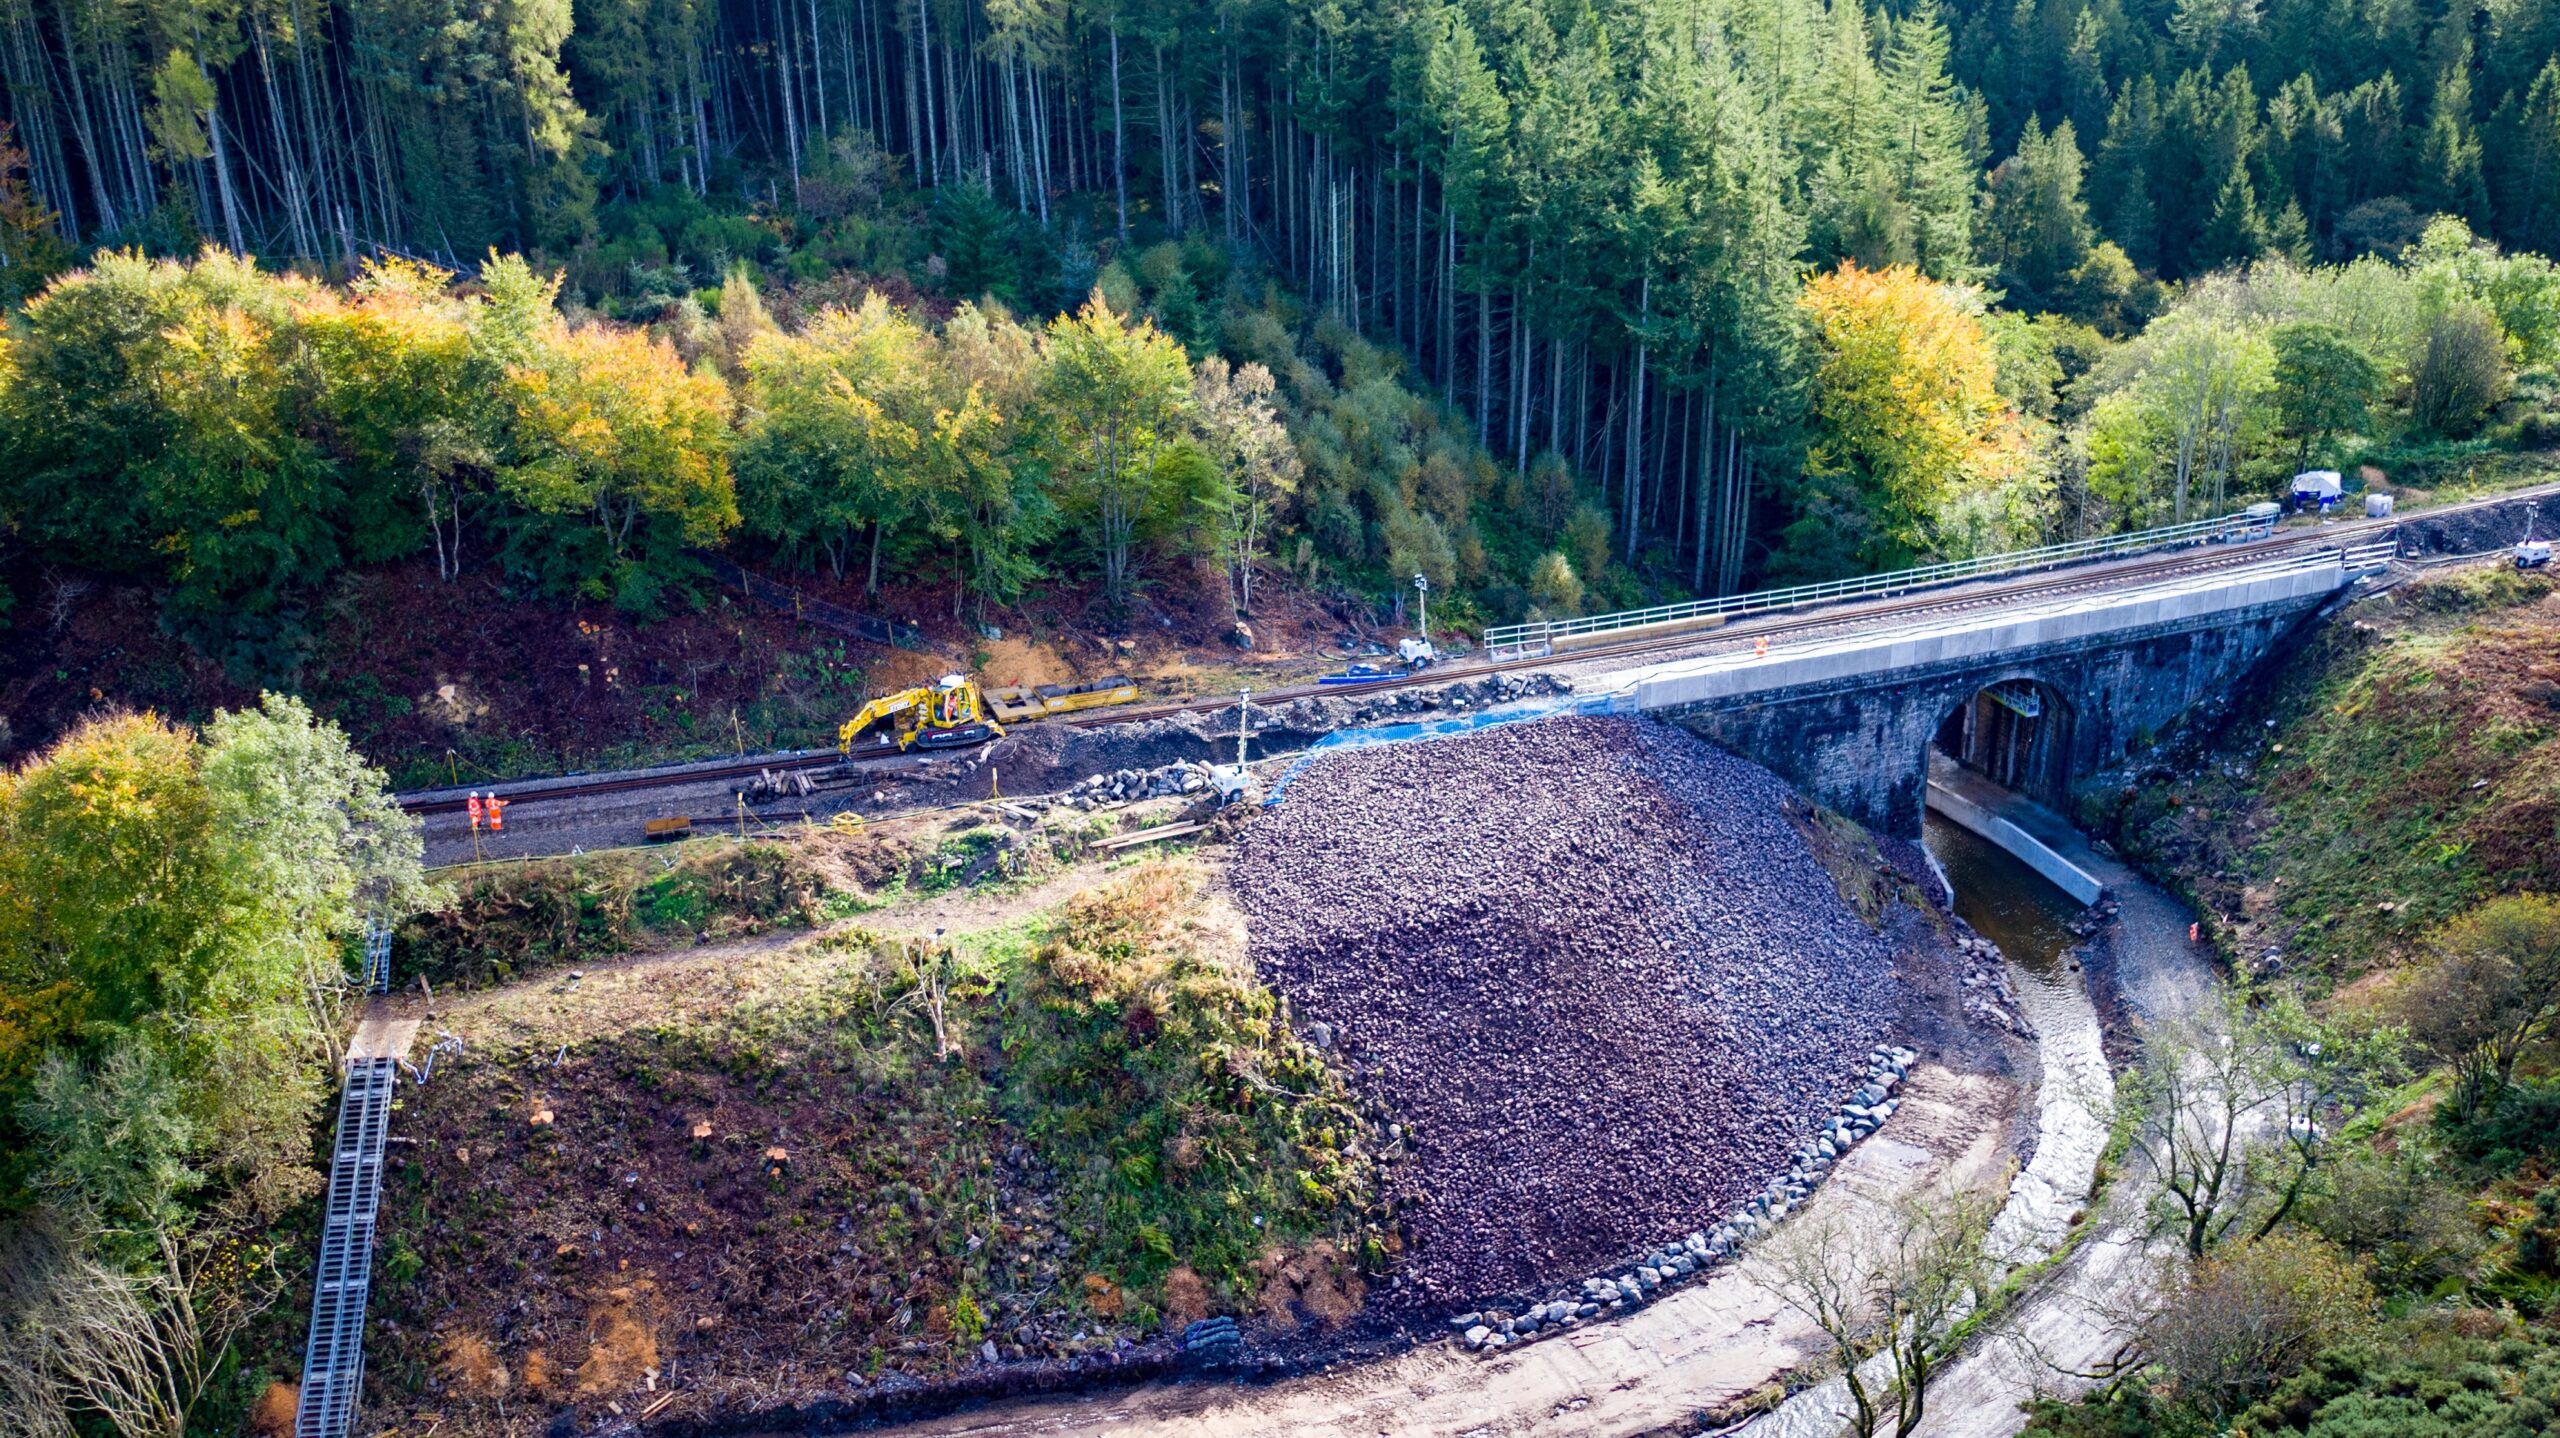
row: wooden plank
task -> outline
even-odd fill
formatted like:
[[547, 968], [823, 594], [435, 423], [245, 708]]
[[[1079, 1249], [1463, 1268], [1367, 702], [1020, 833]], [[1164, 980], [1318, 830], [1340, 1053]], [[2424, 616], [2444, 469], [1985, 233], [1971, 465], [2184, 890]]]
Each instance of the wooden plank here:
[[1096, 848], [1114, 850], [1164, 839], [1179, 837], [1201, 831], [1209, 827], [1205, 821], [1171, 825], [1118, 836], [1098, 842]]
[[360, 1022], [350, 1043], [346, 1058], [351, 1062], [381, 1058], [400, 1059], [408, 1052], [421, 1025], [421, 1020], [395, 1018], [385, 1014], [368, 1014]]

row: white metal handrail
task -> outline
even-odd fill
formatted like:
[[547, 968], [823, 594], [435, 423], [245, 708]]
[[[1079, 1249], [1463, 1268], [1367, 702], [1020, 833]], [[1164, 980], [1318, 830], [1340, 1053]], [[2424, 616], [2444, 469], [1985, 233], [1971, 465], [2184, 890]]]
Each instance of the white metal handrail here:
[[[1577, 712], [1607, 714], [1635, 713], [1633, 697], [1642, 683], [1662, 676], [1725, 669], [1800, 656], [1808, 652], [1887, 644], [1946, 630], [1951, 619], [1941, 616], [1860, 629], [1852, 634], [1833, 633], [1764, 652], [1738, 650], [1673, 661], [1604, 677], [1619, 680], [1617, 687], [1605, 691], [1585, 690], [1577, 695]], [[2280, 575], [2307, 569], [2336, 569], [2346, 582], [2385, 568], [2396, 551], [2396, 531], [2374, 538], [2288, 551], [2232, 569], [2162, 580], [2114, 593], [2115, 597], [2204, 582], [2227, 583], [2238, 579]], [[2090, 603], [2090, 595], [2051, 597], [1998, 607], [1997, 614], [2011, 620]]]
[[1484, 632], [1482, 643], [1488, 658], [1497, 660], [1552, 653], [1554, 644], [1562, 640], [1668, 624], [1732, 618], [1853, 598], [1889, 595], [1940, 584], [2043, 567], [2261, 535], [2272, 531], [2271, 522], [2242, 513], [2147, 530], [1909, 568], [1879, 574], [1599, 615], [1493, 627]]
[[2352, 577], [2374, 573], [2384, 570], [2398, 554], [2398, 537], [2396, 527], [2385, 536], [2363, 540], [2344, 546], [2339, 553], [2342, 565]]

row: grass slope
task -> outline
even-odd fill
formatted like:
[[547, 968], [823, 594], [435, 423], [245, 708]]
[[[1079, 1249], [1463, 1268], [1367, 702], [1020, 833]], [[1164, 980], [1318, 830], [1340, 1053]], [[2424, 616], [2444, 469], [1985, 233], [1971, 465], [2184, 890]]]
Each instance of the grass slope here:
[[666, 960], [497, 995], [449, 1019], [472, 1046], [408, 1102], [398, 1126], [414, 1139], [388, 1177], [375, 1394], [387, 1410], [468, 1414], [472, 1431], [500, 1431], [566, 1404], [640, 1403], [674, 1386], [668, 1419], [846, 1392], [849, 1379], [932, 1378], [980, 1360], [1088, 1353], [1210, 1311], [1256, 1307], [1275, 1320], [1341, 1322], [1360, 1306], [1360, 1260], [1386, 1256], [1368, 1211], [1376, 1186], [1366, 1121], [1244, 962], [1238, 922], [1190, 861], [1143, 864], [1046, 911], [943, 945], [843, 931], [742, 961]]
[[2280, 670], [2271, 687], [2188, 773], [2128, 788], [2100, 806], [2121, 844], [2156, 873], [2176, 875], [2228, 930], [2228, 950], [2254, 960], [2270, 950], [2341, 983], [2366, 972], [2481, 898], [2506, 891], [2560, 889], [2560, 588], [2550, 576], [2486, 566], [2420, 579], [2348, 609]]

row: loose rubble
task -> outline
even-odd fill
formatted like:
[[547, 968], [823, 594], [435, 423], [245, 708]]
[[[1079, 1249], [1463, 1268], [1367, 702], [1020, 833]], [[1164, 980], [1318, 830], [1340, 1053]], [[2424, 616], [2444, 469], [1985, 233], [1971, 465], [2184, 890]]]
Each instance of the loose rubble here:
[[2074, 934], [2083, 939], [2092, 937], [2112, 924], [2121, 912], [2121, 905], [2113, 896], [2102, 897], [2096, 904], [2083, 910], [2071, 920], [2069, 927]]
[[1182, 762], [1144, 770], [1122, 769], [1111, 773], [1091, 775], [1057, 797], [1057, 802], [1086, 811], [1111, 804], [1204, 793], [1211, 787], [1210, 765], [1202, 762]]
[[1259, 967], [1288, 998], [1303, 1032], [1324, 1024], [1336, 1058], [1403, 1120], [1391, 1139], [1392, 1198], [1413, 1245], [1389, 1302], [1424, 1308], [1544, 1289], [1678, 1232], [1712, 1237], [1801, 1197], [1788, 1193], [1843, 1118], [1839, 1095], [1875, 1087], [1870, 1054], [1898, 1013], [1893, 944], [1847, 905], [1796, 819], [1803, 806], [1775, 776], [1672, 727], [1635, 719], [1567, 717], [1325, 757], [1299, 777], [1284, 803], [1245, 829], [1233, 878]]
[[1866, 1081], [1809, 1140], [1793, 1151], [1787, 1172], [1709, 1232], [1695, 1229], [1682, 1238], [1649, 1248], [1637, 1258], [1582, 1280], [1574, 1294], [1514, 1311], [1486, 1310], [1461, 1314], [1448, 1322], [1459, 1341], [1472, 1350], [1490, 1352], [1552, 1336], [1587, 1320], [1619, 1313], [1732, 1260], [1803, 1202], [1855, 1144], [1878, 1130], [1899, 1105], [1895, 1093], [1918, 1054], [1911, 1049], [1880, 1047], [1869, 1052]]
[[2032, 1024], [2024, 1017], [2009, 979], [2007, 963], [1996, 945], [1967, 931], [1958, 931], [1952, 940], [1962, 962], [1959, 972], [1963, 1014], [1973, 1021], [2032, 1040], [2036, 1035]]
[[[1005, 792], [1017, 794], [1055, 792], [1093, 774], [1156, 770], [1189, 763], [1234, 763], [1238, 718], [1235, 706], [1186, 712], [1163, 718], [1085, 728], [1053, 723], [1021, 725], [988, 749], [938, 767], [927, 777], [984, 787], [978, 771], [992, 763]], [[1430, 715], [1476, 712], [1520, 701], [1571, 694], [1572, 679], [1547, 672], [1493, 674], [1477, 680], [1358, 696], [1309, 695], [1274, 706], [1255, 700], [1248, 716], [1255, 758], [1274, 748], [1296, 748], [1338, 731]]]

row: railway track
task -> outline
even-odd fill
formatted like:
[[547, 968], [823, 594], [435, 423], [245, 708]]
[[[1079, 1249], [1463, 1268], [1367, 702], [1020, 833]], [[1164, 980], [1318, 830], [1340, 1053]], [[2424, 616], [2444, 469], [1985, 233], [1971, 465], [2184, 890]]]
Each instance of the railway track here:
[[[1868, 601], [1839, 602], [1795, 611], [1775, 611], [1711, 628], [1692, 628], [1582, 647], [1551, 655], [1445, 664], [1419, 673], [1359, 684], [1299, 685], [1266, 692], [1260, 701], [1274, 707], [1310, 697], [1352, 698], [1475, 679], [1495, 674], [1689, 650], [1705, 653], [1728, 647], [1724, 641], [1752, 641], [1875, 621], [1959, 614], [2029, 599], [2108, 589], [2204, 571], [2237, 568], [2318, 549], [2342, 548], [2396, 531], [2401, 519], [2356, 520], [2231, 545], [2197, 545], [2154, 556], [2034, 569]], [[532, 779], [492, 785], [489, 789], [514, 804], [538, 804], [671, 787], [754, 779], [761, 774], [826, 768], [841, 764], [867, 770], [916, 765], [929, 756], [894, 751], [845, 754], [824, 750], [762, 755], [733, 763], [578, 779]], [[1223, 697], [1115, 709], [1042, 721], [1074, 728], [1093, 728], [1223, 710], [1235, 701]], [[399, 795], [403, 810], [422, 816], [460, 812], [468, 797], [451, 789]], [[2423, 512], [2432, 519], [2559, 491], [2560, 486], [2543, 486]]]

